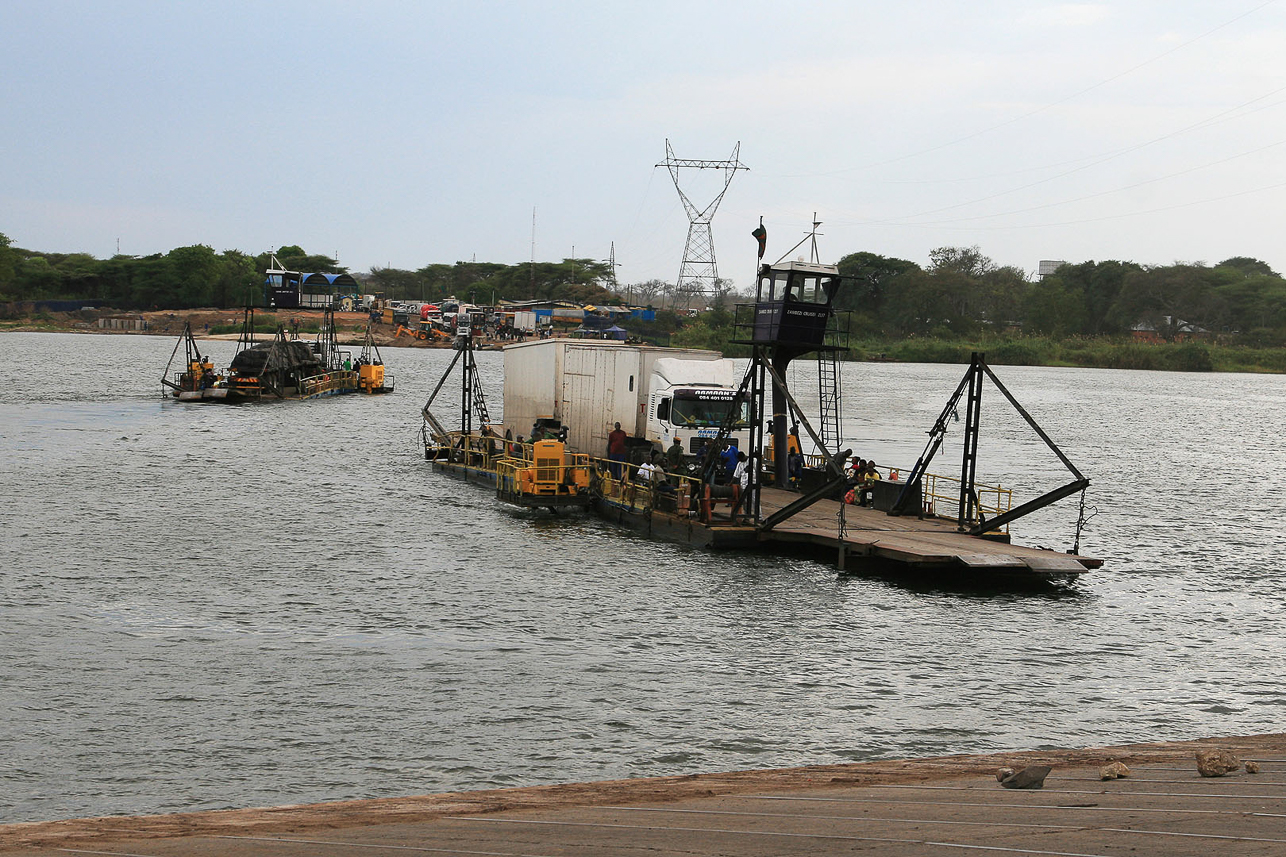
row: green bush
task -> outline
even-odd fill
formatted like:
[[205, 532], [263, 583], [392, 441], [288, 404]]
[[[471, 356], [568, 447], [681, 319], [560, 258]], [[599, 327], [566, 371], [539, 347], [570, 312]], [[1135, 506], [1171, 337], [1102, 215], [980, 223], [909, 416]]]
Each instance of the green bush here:
[[1211, 350], [1215, 371], [1230, 372], [1259, 372], [1286, 373], [1286, 348], [1255, 348], [1233, 347], [1217, 347]]
[[1156, 347], [1131, 343], [1112, 348], [1108, 351], [1107, 368], [1146, 370], [1153, 370], [1161, 368], [1157, 354]]
[[969, 363], [972, 351], [977, 349], [969, 346], [935, 339], [913, 339], [894, 343], [884, 352], [892, 359], [903, 362], [940, 363]]
[[1197, 342], [1190, 342], [1179, 345], [1167, 347], [1163, 355], [1165, 367], [1173, 371], [1204, 372], [1214, 371], [1210, 350], [1205, 344]]
[[1025, 341], [1000, 342], [986, 352], [987, 361], [992, 364], [999, 365], [1020, 365], [1025, 366], [1046, 365], [1050, 362], [1051, 350], [1047, 348], [1041, 349], [1031, 342]]

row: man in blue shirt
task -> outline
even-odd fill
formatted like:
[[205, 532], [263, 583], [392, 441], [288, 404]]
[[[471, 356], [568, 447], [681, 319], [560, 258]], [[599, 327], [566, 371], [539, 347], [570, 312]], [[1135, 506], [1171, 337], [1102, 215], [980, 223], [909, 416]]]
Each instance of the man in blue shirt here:
[[734, 472], [738, 462], [738, 450], [734, 440], [725, 441], [725, 449], [719, 454], [724, 466], [724, 479], [722, 480], [725, 484], [731, 481]]

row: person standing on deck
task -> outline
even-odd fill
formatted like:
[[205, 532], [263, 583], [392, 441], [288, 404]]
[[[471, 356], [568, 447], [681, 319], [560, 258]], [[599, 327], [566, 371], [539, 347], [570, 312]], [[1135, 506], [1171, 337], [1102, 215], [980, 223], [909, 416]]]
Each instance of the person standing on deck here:
[[721, 484], [726, 484], [733, 479], [737, 464], [739, 452], [735, 444], [731, 441], [725, 441], [725, 447], [720, 456], [724, 466], [723, 478]]
[[787, 438], [787, 451], [788, 479], [791, 488], [799, 488], [802, 481], [803, 460], [802, 449], [799, 437], [799, 427], [796, 422], [791, 428]]
[[875, 505], [873, 504], [874, 484], [882, 479], [874, 461], [870, 460], [865, 463], [861, 476], [858, 493], [860, 506]]
[[787, 449], [788, 455], [791, 453], [802, 453], [799, 435], [799, 427], [797, 423], [791, 426], [787, 439]]
[[608, 436], [607, 451], [609, 462], [609, 466], [613, 479], [618, 481], [621, 479], [622, 465], [626, 459], [628, 434], [622, 430], [620, 422], [615, 422], [614, 429]]
[[669, 470], [676, 471], [682, 465], [684, 452], [681, 439], [676, 435], [671, 446], [666, 450], [666, 458]]
[[747, 457], [745, 453], [738, 451], [736, 454], [736, 462], [732, 476], [733, 481], [739, 483], [743, 492], [747, 489], [749, 482], [749, 466]]

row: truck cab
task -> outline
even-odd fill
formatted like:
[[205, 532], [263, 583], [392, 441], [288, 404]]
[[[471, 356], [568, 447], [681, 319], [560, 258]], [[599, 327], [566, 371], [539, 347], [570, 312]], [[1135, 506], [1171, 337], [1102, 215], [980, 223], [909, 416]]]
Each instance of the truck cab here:
[[[709, 441], [716, 437], [732, 409], [736, 389], [726, 387], [673, 387], [652, 391], [649, 409], [648, 436], [655, 438], [661, 449], [668, 449], [676, 435], [681, 438], [684, 451], [690, 455], [701, 455]], [[731, 437], [739, 447], [745, 447], [749, 425], [748, 402], [743, 399], [738, 406], [732, 426]]]
[[[660, 449], [668, 449], [677, 434], [687, 454], [697, 455], [703, 452], [706, 444], [717, 435], [732, 409], [739, 379], [733, 361], [728, 359], [698, 361], [672, 358], [662, 358], [655, 361], [649, 387], [646, 436]], [[743, 398], [733, 418], [730, 438], [739, 448], [746, 448], [749, 440], [749, 403]]]

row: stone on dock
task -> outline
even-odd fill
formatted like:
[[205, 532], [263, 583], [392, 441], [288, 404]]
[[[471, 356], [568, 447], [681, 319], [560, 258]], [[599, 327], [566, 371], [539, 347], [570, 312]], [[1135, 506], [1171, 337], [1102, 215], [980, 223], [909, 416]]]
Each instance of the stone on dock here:
[[1001, 785], [1006, 788], [1017, 789], [1041, 789], [1045, 779], [1051, 771], [1050, 766], [1029, 766], [1001, 780]]
[[1100, 770], [1100, 780], [1109, 780], [1128, 777], [1130, 773], [1129, 768], [1123, 763], [1119, 761], [1114, 761], [1104, 766]]
[[1197, 750], [1196, 757], [1198, 772], [1203, 777], [1220, 777], [1237, 770], [1241, 767], [1241, 761], [1229, 751], [1221, 749], [1212, 749], [1210, 750]]

